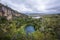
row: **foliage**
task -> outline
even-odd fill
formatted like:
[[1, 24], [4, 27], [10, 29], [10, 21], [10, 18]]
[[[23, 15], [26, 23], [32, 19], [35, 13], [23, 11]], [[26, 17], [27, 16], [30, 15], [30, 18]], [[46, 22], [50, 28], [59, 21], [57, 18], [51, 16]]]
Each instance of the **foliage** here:
[[[41, 27], [42, 26], [43, 26], [45, 30], [44, 32], [46, 33], [50, 33], [54, 38], [55, 36], [55, 39], [60, 39], [60, 33], [59, 35], [60, 31], [60, 15], [51, 15], [47, 16], [43, 16], [42, 23]], [[51, 38], [50, 37], [50, 39], [51, 39]]]
[[[42, 18], [38, 19], [26, 18], [16, 17], [11, 20], [8, 21], [5, 17], [0, 17], [0, 40], [60, 40], [60, 33], [59, 35], [60, 31], [60, 15], [44, 15], [46, 16], [42, 16]], [[27, 33], [26, 35], [24, 28], [25, 30], [26, 25], [33, 25], [35, 29], [35, 32], [32, 33], [27, 35]], [[43, 29], [44, 29], [44, 30], [43, 31]]]

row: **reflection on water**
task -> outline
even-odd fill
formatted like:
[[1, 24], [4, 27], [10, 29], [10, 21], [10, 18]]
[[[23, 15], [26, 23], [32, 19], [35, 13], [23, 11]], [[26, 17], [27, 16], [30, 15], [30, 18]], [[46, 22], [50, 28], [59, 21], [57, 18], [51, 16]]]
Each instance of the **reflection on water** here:
[[34, 26], [30, 26], [32, 25], [28, 26], [25, 28], [26, 33], [31, 33], [35, 31]]

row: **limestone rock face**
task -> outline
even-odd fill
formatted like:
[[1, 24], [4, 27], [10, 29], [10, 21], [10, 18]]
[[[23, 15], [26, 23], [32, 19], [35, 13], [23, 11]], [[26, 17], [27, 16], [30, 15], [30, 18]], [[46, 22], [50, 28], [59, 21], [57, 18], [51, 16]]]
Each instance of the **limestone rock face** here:
[[23, 17], [21, 18], [29, 17], [27, 15], [20, 13], [15, 10], [11, 9], [11, 8], [0, 3], [0, 16], [5, 16], [7, 20], [9, 20], [13, 18], [13, 16], [14, 16]]

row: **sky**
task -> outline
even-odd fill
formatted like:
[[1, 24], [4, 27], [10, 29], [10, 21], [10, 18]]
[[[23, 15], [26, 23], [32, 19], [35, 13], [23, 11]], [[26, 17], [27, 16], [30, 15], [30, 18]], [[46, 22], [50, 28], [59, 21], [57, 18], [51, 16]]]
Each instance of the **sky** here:
[[22, 13], [44, 13], [48, 14], [55, 13], [60, 13], [60, 0], [0, 0], [0, 4], [1, 3], [10, 7], [13, 9], [18, 11]]

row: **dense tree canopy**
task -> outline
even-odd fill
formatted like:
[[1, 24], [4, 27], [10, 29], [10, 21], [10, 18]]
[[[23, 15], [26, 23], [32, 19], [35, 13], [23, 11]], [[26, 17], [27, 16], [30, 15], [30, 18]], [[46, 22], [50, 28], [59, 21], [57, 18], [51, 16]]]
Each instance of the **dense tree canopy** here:
[[[0, 40], [60, 40], [60, 33], [59, 35], [60, 31], [60, 15], [43, 15], [45, 16], [41, 16], [43, 17], [39, 19], [25, 18], [16, 17], [11, 20], [8, 21], [8, 19], [7, 21], [5, 17], [0, 17]], [[33, 25], [34, 29], [35, 27], [35, 32], [31, 33], [32, 34], [26, 35], [26, 34], [25, 30], [24, 30], [27, 25]]]

